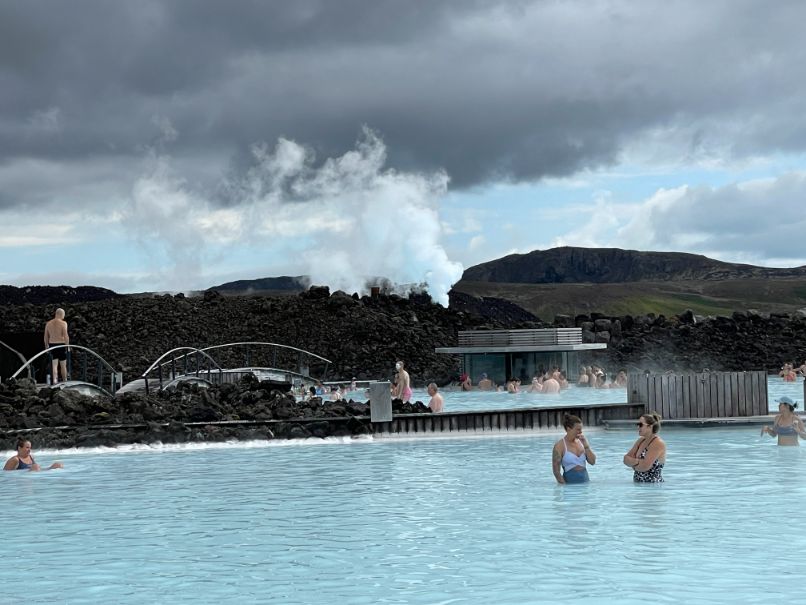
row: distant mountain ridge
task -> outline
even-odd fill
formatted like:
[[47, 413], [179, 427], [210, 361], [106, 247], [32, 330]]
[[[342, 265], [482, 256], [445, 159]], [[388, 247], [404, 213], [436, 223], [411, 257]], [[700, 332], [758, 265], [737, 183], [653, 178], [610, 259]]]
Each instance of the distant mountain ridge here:
[[791, 268], [770, 268], [719, 261], [701, 255], [672, 252], [649, 252], [611, 248], [559, 247], [545, 250], [537, 250], [524, 254], [514, 254], [468, 268], [464, 272], [461, 281], [534, 284], [597, 283], [621, 283], [647, 281], [709, 280], [724, 280], [750, 278], [806, 278], [806, 266]]
[[310, 284], [310, 279], [306, 276], [280, 276], [276, 277], [271, 277], [233, 281], [209, 288], [207, 290], [215, 290], [224, 293], [243, 293], [252, 292], [256, 293], [268, 291], [299, 292], [306, 290]]

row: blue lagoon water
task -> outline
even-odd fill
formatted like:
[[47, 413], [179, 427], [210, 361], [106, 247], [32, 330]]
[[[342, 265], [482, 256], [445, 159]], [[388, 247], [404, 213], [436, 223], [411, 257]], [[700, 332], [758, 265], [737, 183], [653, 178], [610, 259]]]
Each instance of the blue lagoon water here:
[[[556, 394], [529, 393], [525, 391], [515, 394], [504, 392], [488, 392], [475, 390], [467, 392], [444, 390], [445, 404], [445, 411], [480, 411], [506, 409], [517, 409], [538, 407], [579, 406], [627, 402], [627, 389], [599, 389], [581, 388], [571, 385], [571, 387]], [[800, 403], [799, 409], [803, 411], [804, 385], [802, 378], [795, 382], [785, 382], [779, 377], [771, 375], [768, 379], [768, 398], [770, 411], [777, 411], [778, 405], [775, 400], [785, 395]], [[425, 389], [414, 389], [413, 399], [427, 403], [430, 398]], [[361, 398], [359, 393], [356, 398]]]
[[516, 437], [254, 443], [33, 453], [43, 463], [61, 457], [67, 468], [43, 473], [0, 473], [5, 563], [0, 570], [0, 602], [55, 603], [220, 603], [232, 598], [241, 603], [620, 603], [671, 602], [700, 603], [775, 603], [803, 601], [801, 558], [806, 539], [796, 520], [806, 496], [806, 448], [779, 448], [755, 429], [668, 430], [665, 435], [669, 450], [665, 485], [635, 485], [620, 458], [636, 438], [634, 432], [590, 430], [589, 438], [600, 459], [587, 486], [556, 486], [550, 468], [550, 451], [559, 434], [526, 434]]

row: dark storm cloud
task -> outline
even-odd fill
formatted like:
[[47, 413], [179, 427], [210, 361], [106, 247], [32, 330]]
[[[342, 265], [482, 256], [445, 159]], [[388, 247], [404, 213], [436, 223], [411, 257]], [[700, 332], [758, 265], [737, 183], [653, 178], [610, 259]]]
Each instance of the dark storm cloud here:
[[[652, 135], [678, 142], [678, 152], [743, 157], [778, 151], [804, 151], [806, 140], [803, 24], [806, 6], [799, 2], [581, 2], [471, 1], [437, 2], [365, 0], [110, 2], [99, 1], [6, 2], [0, 5], [0, 163], [12, 172], [29, 159], [69, 165], [79, 177], [94, 162], [119, 160], [122, 174], [128, 175], [146, 148], [163, 139], [172, 155], [206, 186], [227, 170], [239, 172], [250, 162], [249, 145], [283, 136], [313, 147], [323, 158], [349, 150], [364, 123], [379, 132], [388, 146], [391, 166], [407, 169], [446, 169], [456, 188], [496, 180], [531, 180], [613, 163], [624, 149]], [[42, 175], [32, 170], [28, 181], [16, 177], [13, 188], [3, 183], [0, 205], [30, 204]], [[179, 135], [165, 137], [166, 124]]]

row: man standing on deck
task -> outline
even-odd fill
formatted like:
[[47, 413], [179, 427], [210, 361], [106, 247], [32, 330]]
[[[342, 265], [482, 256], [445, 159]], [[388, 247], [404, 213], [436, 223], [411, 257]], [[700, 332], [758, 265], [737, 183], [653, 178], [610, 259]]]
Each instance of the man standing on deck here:
[[67, 349], [66, 345], [69, 345], [69, 339], [67, 322], [64, 320], [65, 312], [62, 308], [57, 308], [54, 317], [46, 323], [44, 334], [44, 342], [46, 350], [50, 348], [65, 345], [64, 347], [55, 349], [51, 354], [52, 358], [52, 371], [51, 375], [53, 384], [56, 384], [59, 380], [58, 368], [61, 368], [62, 381], [67, 381]]
[[396, 389], [393, 393], [393, 397], [400, 399], [404, 402], [408, 402], [412, 395], [412, 390], [410, 386], [410, 378], [408, 373], [404, 368], [404, 361], [398, 361], [395, 366], [397, 373]]

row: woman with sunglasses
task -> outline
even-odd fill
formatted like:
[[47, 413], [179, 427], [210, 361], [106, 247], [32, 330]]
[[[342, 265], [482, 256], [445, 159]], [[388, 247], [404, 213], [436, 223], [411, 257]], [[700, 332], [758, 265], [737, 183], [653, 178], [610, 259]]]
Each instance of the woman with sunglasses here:
[[662, 472], [666, 456], [666, 445], [657, 434], [661, 425], [661, 416], [654, 411], [641, 416], [637, 424], [639, 437], [635, 443], [623, 459], [624, 464], [634, 470], [633, 481], [639, 483], [656, 483], [663, 482]]
[[[574, 415], [564, 414], [563, 425], [567, 434], [555, 444], [552, 454], [552, 462], [553, 474], [559, 484], [585, 483], [589, 481], [586, 463], [593, 465], [596, 461], [596, 456], [582, 431], [582, 422], [580, 418]], [[559, 472], [562, 466], [562, 474]]]

